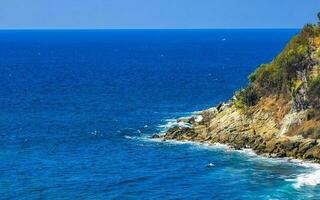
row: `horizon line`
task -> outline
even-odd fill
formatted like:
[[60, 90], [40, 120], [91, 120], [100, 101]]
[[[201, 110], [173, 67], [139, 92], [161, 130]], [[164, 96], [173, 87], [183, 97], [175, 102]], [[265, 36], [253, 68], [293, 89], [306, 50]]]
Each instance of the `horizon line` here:
[[299, 30], [303, 28], [299, 27], [294, 28], [288, 27], [275, 28], [271, 27], [258, 27], [256, 28], [252, 27], [245, 27], [241, 28], [0, 28], [0, 31], [33, 31], [37, 30], [42, 31], [61, 31], [68, 30], [73, 31], [90, 30], [88, 31], [95, 30]]

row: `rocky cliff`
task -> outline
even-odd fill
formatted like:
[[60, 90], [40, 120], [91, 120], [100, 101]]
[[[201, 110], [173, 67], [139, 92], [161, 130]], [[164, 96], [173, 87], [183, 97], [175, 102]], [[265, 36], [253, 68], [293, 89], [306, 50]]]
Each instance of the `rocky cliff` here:
[[297, 36], [292, 39], [286, 47], [271, 63], [262, 65], [253, 73], [249, 77], [250, 83], [244, 89], [237, 91], [232, 99], [215, 107], [200, 112], [191, 118], [177, 119], [188, 126], [180, 126], [169, 129], [164, 135], [154, 136], [163, 138], [165, 140], [187, 140], [200, 142], [229, 144], [232, 147], [237, 149], [246, 148], [251, 148], [259, 154], [275, 157], [291, 157], [303, 159], [309, 159], [320, 162], [320, 50], [320, 25], [306, 25]]

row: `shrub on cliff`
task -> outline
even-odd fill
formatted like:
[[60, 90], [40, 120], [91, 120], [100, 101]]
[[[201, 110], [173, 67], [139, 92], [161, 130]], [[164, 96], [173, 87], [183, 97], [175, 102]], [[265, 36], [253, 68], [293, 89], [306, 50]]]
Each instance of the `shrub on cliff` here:
[[320, 109], [320, 75], [318, 75], [318, 76], [310, 81], [308, 87], [308, 92], [309, 102], [312, 107], [318, 109]]
[[[316, 64], [312, 55], [317, 49], [320, 43], [320, 26], [316, 25], [308, 24], [301, 31], [301, 32], [292, 39], [285, 48], [271, 63], [262, 65], [253, 72], [249, 77], [250, 83], [248, 87], [240, 91], [235, 94], [236, 99], [235, 106], [239, 108], [256, 105], [260, 97], [265, 97], [275, 95], [280, 96], [285, 100], [290, 100], [290, 98], [295, 98], [298, 91], [310, 77], [311, 68]], [[310, 88], [308, 92], [312, 107], [320, 107], [320, 102], [319, 98], [320, 92], [320, 79], [318, 80], [314, 80], [310, 84]], [[320, 48], [317, 53], [320, 59]]]
[[262, 96], [267, 96], [271, 94], [276, 93], [281, 90], [282, 86], [283, 78], [281, 69], [277, 66], [272, 63], [270, 64], [264, 64], [259, 67], [256, 71], [249, 76], [249, 80], [250, 80], [253, 86]]
[[312, 39], [320, 36], [320, 27], [313, 25], [306, 25], [297, 36], [296, 36], [290, 41], [286, 47], [271, 63], [262, 65], [253, 73], [249, 77], [250, 82], [254, 87], [257, 92], [262, 96], [267, 96], [277, 94], [281, 94], [285, 93], [289, 94], [292, 90], [291, 86], [293, 82], [296, 82], [298, 74], [308, 69], [308, 67], [313, 65], [311, 57], [312, 48], [311, 43]]
[[236, 99], [235, 104], [236, 107], [241, 109], [247, 106], [255, 106], [259, 99], [259, 96], [255, 88], [251, 85], [248, 86], [248, 87], [242, 90], [238, 91], [235, 95]]

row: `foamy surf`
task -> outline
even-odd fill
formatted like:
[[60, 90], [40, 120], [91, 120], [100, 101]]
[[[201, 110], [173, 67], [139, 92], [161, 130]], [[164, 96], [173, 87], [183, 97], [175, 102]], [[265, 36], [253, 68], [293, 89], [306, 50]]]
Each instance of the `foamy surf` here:
[[320, 185], [320, 164], [304, 161], [298, 159], [288, 158], [269, 158], [257, 155], [253, 150], [248, 148], [239, 150], [235, 150], [228, 145], [224, 144], [216, 143], [213, 144], [187, 141], [167, 140], [165, 141], [161, 139], [155, 139], [144, 137], [143, 140], [148, 141], [165, 143], [178, 145], [189, 144], [197, 148], [212, 150], [222, 150], [226, 152], [237, 153], [242, 154], [246, 156], [252, 161], [259, 161], [268, 162], [275, 165], [287, 164], [291, 164], [300, 167], [304, 168], [309, 171], [310, 170], [312, 171], [309, 173], [297, 174], [296, 178], [290, 179], [285, 179], [285, 181], [293, 182], [292, 186], [296, 189], [303, 187], [314, 186]]
[[302, 174], [298, 175], [296, 179], [293, 180], [296, 182], [292, 185], [297, 189], [298, 189], [305, 186], [316, 186], [320, 184], [320, 170], [316, 170], [316, 171], [309, 173]]
[[320, 185], [320, 164], [294, 159], [293, 163], [297, 164], [298, 166], [306, 168], [309, 172], [304, 173], [300, 174], [297, 175], [296, 178], [290, 179], [286, 179], [286, 181], [293, 182], [293, 186], [295, 189], [299, 189], [303, 187], [314, 187], [318, 185]]
[[191, 125], [192, 124], [181, 121], [178, 122], [177, 119], [166, 119], [168, 120], [164, 120], [167, 122], [163, 125], [159, 125], [158, 128], [160, 128], [160, 132], [162, 133], [165, 132], [171, 128], [178, 127], [191, 127]]
[[197, 115], [195, 118], [196, 123], [197, 122], [201, 122], [203, 119], [202, 115]]
[[[303, 187], [314, 187], [320, 184], [320, 164], [310, 162], [292, 158], [270, 158], [258, 155], [251, 149], [247, 148], [239, 150], [236, 150], [226, 144], [214, 143], [214, 144], [202, 142], [188, 141], [166, 140], [159, 138], [151, 138], [147, 136], [138, 137], [145, 141], [159, 142], [178, 145], [185, 144], [189, 144], [196, 148], [200, 148], [222, 150], [226, 152], [230, 152], [239, 153], [244, 155], [248, 157], [248, 160], [255, 161], [269, 162], [271, 164], [277, 165], [286, 164], [290, 164], [294, 165], [298, 167], [305, 168], [308, 172], [300, 174], [297, 174], [295, 178], [289, 179], [283, 179], [286, 181], [293, 182], [292, 186], [296, 189]], [[182, 120], [177, 122], [177, 119], [168, 119], [165, 124], [157, 127], [161, 128], [160, 134], [164, 134], [169, 129], [175, 127], [190, 127], [192, 124], [187, 123]], [[196, 111], [189, 116], [184, 118], [194, 117], [195, 121], [199, 122], [203, 120], [203, 118], [201, 115], [201, 111]]]
[[184, 121], [183, 119], [187, 119], [193, 117], [195, 117], [194, 118], [196, 122], [200, 122], [204, 119], [203, 118], [200, 113], [203, 111], [194, 111], [196, 112], [189, 113], [185, 113], [185, 117], [175, 118], [165, 120], [166, 123], [158, 126], [159, 129], [160, 127], [160, 131], [161, 133], [165, 132], [171, 128], [178, 127], [182, 127], [180, 128], [186, 127], [190, 127], [193, 125], [189, 123]]
[[131, 136], [125, 135], [124, 138], [127, 139], [137, 139], [137, 137], [135, 136]]

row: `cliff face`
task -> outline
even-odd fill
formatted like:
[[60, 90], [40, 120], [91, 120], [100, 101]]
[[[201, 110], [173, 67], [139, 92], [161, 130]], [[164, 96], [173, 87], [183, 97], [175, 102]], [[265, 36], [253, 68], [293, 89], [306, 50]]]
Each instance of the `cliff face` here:
[[253, 73], [249, 77], [250, 82], [247, 87], [235, 93], [234, 97], [230, 100], [215, 107], [202, 111], [196, 116], [186, 119], [177, 119], [189, 124], [189, 126], [183, 127], [176, 127], [169, 129], [165, 135], [161, 136], [166, 140], [187, 140], [212, 143], [221, 143], [228, 144], [236, 149], [247, 148], [251, 148], [260, 154], [278, 157], [292, 157], [304, 159], [311, 159], [320, 162], [320, 50], [320, 26], [316, 25], [307, 25], [301, 32], [301, 33], [292, 39], [282, 53], [274, 59], [271, 63], [262, 65]]

